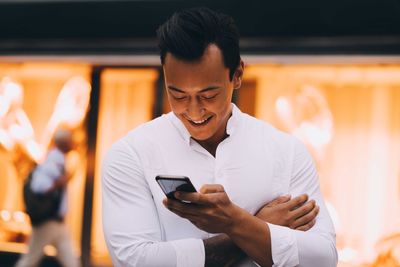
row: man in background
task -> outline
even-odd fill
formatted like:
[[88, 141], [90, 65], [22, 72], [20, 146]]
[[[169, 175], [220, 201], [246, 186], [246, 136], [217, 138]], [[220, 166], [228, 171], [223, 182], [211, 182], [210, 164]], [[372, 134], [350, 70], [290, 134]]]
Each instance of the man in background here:
[[17, 262], [16, 267], [30, 267], [38, 266], [43, 257], [43, 250], [46, 245], [52, 245], [57, 249], [57, 253], [56, 257], [63, 267], [78, 267], [80, 263], [74, 254], [71, 239], [68, 231], [63, 221], [67, 211], [67, 185], [73, 174], [66, 171], [66, 156], [73, 148], [73, 141], [71, 131], [60, 129], [55, 132], [54, 139], [54, 148], [50, 150], [44, 162], [36, 167], [32, 175], [32, 179], [31, 188], [34, 193], [46, 194], [61, 189], [61, 199], [57, 213], [51, 218], [37, 225], [32, 225], [32, 233], [29, 242], [28, 252], [22, 256], [20, 260]]

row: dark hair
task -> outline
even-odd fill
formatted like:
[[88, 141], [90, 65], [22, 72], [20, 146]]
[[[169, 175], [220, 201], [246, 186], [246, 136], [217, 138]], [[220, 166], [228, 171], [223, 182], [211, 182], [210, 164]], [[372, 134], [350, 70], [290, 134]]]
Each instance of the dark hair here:
[[183, 10], [175, 13], [163, 24], [157, 29], [158, 44], [160, 51], [161, 64], [164, 64], [166, 55], [169, 52], [176, 57], [183, 60], [191, 61], [195, 61], [200, 59], [209, 44], [215, 44], [221, 51], [223, 56], [224, 64], [230, 71], [230, 79], [232, 80], [234, 74], [240, 63], [239, 38], [239, 32], [233, 20], [230, 16], [216, 12], [204, 7], [200, 7]]

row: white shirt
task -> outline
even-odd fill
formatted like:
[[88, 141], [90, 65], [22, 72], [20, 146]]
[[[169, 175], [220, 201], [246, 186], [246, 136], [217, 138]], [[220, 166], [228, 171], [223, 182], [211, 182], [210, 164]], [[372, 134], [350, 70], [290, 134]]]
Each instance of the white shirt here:
[[[36, 167], [33, 173], [32, 178], [31, 188], [33, 192], [39, 193], [43, 193], [49, 190], [57, 180], [61, 178], [65, 173], [65, 156], [63, 152], [56, 148], [52, 148], [49, 152], [44, 162]], [[61, 198], [60, 206], [58, 211], [58, 215], [62, 217], [65, 216], [67, 209], [67, 200], [66, 191], [64, 188]]]
[[[288, 266], [327, 267], [336, 266], [337, 260], [334, 229], [320, 192], [318, 178], [314, 164], [304, 145], [293, 137], [275, 129], [270, 125], [241, 112], [236, 106], [232, 104], [232, 114], [227, 125], [228, 137], [218, 145], [215, 157], [193, 140], [184, 125], [172, 112], [155, 119], [138, 127], [113, 145], [103, 162], [102, 177], [103, 225], [107, 245], [115, 266], [157, 266], [172, 267], [205, 266], [205, 252], [202, 240], [213, 236], [197, 228], [187, 220], [179, 217], [165, 208], [161, 201], [166, 197], [154, 179], [159, 174], [188, 176], [198, 191], [203, 184], [222, 184], [232, 202], [253, 214], [264, 205], [282, 194], [290, 194], [294, 197], [306, 192], [311, 199], [315, 199], [320, 208], [315, 226], [307, 232], [303, 232], [276, 225], [269, 224], [274, 266]], [[256, 266], [251, 260], [247, 260], [238, 266]]]

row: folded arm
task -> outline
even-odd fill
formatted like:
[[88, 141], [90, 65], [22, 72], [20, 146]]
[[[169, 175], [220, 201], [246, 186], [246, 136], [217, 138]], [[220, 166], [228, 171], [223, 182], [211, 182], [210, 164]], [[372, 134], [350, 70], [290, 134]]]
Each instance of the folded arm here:
[[336, 266], [337, 258], [334, 229], [320, 192], [318, 178], [313, 161], [304, 146], [300, 143], [296, 143], [296, 151], [294, 156], [292, 172], [288, 190], [293, 196], [302, 193], [306, 193], [315, 200], [320, 210], [314, 226], [306, 232], [290, 229], [289, 227], [276, 225], [272, 223], [266, 223], [259, 218], [253, 216], [231, 202], [221, 185], [207, 185], [198, 193], [177, 193], [176, 198], [194, 203], [197, 205], [183, 205], [176, 201], [165, 200], [165, 204], [172, 211], [178, 215], [189, 220], [200, 229], [212, 233], [224, 233], [243, 251], [252, 259], [262, 266], [312, 266]]

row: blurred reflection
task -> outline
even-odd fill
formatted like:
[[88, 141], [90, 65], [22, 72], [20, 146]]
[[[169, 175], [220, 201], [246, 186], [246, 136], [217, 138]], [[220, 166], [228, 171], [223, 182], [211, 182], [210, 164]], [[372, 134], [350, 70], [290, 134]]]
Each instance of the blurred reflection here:
[[33, 159], [36, 161], [40, 158], [42, 152], [34, 137], [34, 131], [31, 123], [28, 117], [22, 107], [23, 101], [23, 89], [21, 85], [7, 77], [4, 77], [0, 83], [0, 143], [6, 150], [11, 151], [18, 145]]
[[41, 143], [46, 147], [48, 147], [50, 141], [56, 129], [61, 125], [70, 129], [76, 128], [84, 119], [88, 108], [90, 97], [91, 86], [86, 80], [81, 77], [73, 77], [66, 82], [61, 91], [56, 101], [54, 110], [44, 132], [43, 138]]
[[315, 151], [314, 151], [319, 160], [323, 155], [325, 146], [331, 142], [333, 131], [333, 118], [325, 97], [318, 89], [310, 85], [304, 85], [290, 95], [280, 97], [276, 100], [275, 107], [278, 116], [289, 132], [295, 135]]
[[[24, 208], [22, 204], [22, 188], [23, 180], [34, 164], [42, 162], [51, 143], [52, 138], [56, 129], [61, 126], [70, 129], [74, 132], [74, 141], [81, 146], [85, 142], [86, 135], [81, 128], [86, 115], [89, 102], [91, 88], [89, 83], [80, 76], [74, 76], [66, 81], [59, 92], [52, 114], [47, 120], [47, 124], [40, 138], [35, 137], [35, 131], [28, 115], [23, 108], [24, 100], [24, 89], [21, 83], [8, 77], [0, 77], [0, 174], [2, 187], [0, 197], [0, 236], [0, 242], [24, 242], [31, 230], [28, 216], [23, 212]], [[48, 105], [54, 103], [52, 99], [50, 103], [45, 94], [40, 94], [42, 102], [37, 102], [35, 108], [40, 109], [42, 105]], [[80, 168], [86, 168], [81, 166], [86, 160], [76, 160], [76, 153], [70, 157], [75, 157], [74, 161], [79, 163]], [[81, 170], [78, 175], [81, 176]]]
[[22, 107], [23, 101], [23, 89], [21, 85], [5, 76], [0, 83], [0, 143], [7, 151], [12, 151], [16, 145], [20, 145], [28, 155], [31, 158], [36, 162], [42, 161], [56, 128], [62, 125], [71, 129], [75, 128], [84, 120], [89, 103], [91, 87], [89, 83], [81, 77], [74, 77], [68, 80], [63, 87], [58, 97], [51, 117], [49, 120], [40, 143], [35, 141], [34, 130], [28, 117]]
[[245, 79], [256, 81], [254, 103], [256, 116], [273, 124], [279, 128], [294, 134], [306, 143], [316, 162], [320, 178], [321, 189], [328, 202], [327, 206], [336, 227], [339, 262], [338, 266], [343, 267], [400, 266], [400, 215], [400, 190], [400, 65], [394, 65], [274, 65], [247, 66]]

